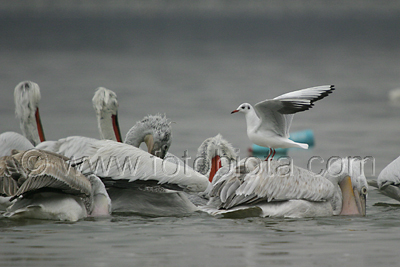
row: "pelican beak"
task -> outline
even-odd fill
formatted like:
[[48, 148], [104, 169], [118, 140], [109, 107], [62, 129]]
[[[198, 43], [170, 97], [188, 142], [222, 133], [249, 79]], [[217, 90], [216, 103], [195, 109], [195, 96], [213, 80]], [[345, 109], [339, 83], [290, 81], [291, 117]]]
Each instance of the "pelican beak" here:
[[162, 159], [164, 159], [166, 155], [167, 151], [166, 151], [163, 149], [159, 149], [155, 151], [152, 151], [155, 153], [151, 153], [154, 155]]
[[153, 154], [154, 142], [153, 135], [149, 134], [144, 137], [144, 141], [148, 149], [148, 153], [155, 155]]
[[121, 134], [119, 126], [118, 117], [118, 115], [116, 114], [111, 116], [112, 120], [113, 129], [115, 134], [116, 140], [118, 142], [122, 142]]
[[212, 162], [209, 177], [209, 181], [212, 182], [213, 180], [213, 178], [218, 170], [221, 168], [221, 161], [220, 156], [216, 155], [216, 156], [212, 158]]
[[359, 192], [357, 189], [353, 189], [353, 187], [350, 176], [347, 176], [341, 181], [339, 185], [341, 189], [342, 193], [342, 209], [340, 215], [358, 215], [365, 216], [366, 212], [366, 196], [363, 192]]
[[35, 114], [35, 116], [38, 132], [40, 141], [43, 142], [45, 141], [45, 138], [43, 128], [41, 121], [39, 112], [39, 108], [37, 107]]
[[233, 110], [231, 113], [231, 114], [239, 112], [239, 110]]
[[366, 214], [366, 194], [364, 194], [358, 190], [356, 189], [354, 189], [354, 193], [356, 201], [357, 206], [361, 216], [365, 216]]

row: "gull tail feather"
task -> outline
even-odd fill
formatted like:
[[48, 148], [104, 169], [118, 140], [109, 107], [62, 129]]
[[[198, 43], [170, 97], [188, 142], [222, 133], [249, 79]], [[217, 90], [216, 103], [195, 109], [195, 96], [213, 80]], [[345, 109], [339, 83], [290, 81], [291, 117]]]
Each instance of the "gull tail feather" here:
[[307, 149], [309, 148], [309, 145], [304, 143], [296, 143], [300, 148]]

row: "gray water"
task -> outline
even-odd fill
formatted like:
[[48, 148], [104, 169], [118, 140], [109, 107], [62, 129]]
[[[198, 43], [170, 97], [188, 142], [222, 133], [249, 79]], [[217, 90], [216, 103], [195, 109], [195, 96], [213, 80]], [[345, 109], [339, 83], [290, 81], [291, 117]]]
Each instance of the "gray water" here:
[[[246, 136], [245, 121], [241, 114], [229, 114], [243, 102], [255, 103], [294, 90], [324, 84], [334, 84], [337, 89], [333, 94], [320, 101], [311, 110], [295, 115], [291, 131], [313, 129], [315, 136], [316, 147], [306, 151], [295, 150], [290, 153], [295, 165], [306, 168], [310, 157], [318, 156], [326, 161], [333, 156], [373, 157], [376, 165], [367, 165], [366, 175], [372, 179], [390, 162], [399, 156], [400, 108], [389, 105], [387, 93], [399, 85], [400, 39], [400, 17], [369, 14], [355, 14], [343, 16], [286, 16], [270, 18], [261, 16], [209, 16], [103, 17], [47, 18], [0, 16], [0, 132], [20, 130], [14, 114], [13, 89], [22, 80], [32, 80], [40, 85], [42, 95], [40, 110], [47, 141], [75, 135], [99, 138], [91, 99], [96, 88], [102, 86], [113, 90], [118, 94], [120, 127], [124, 135], [137, 120], [148, 114], [164, 113], [174, 122], [171, 152], [179, 157], [186, 149], [193, 160], [197, 148], [204, 139], [220, 133], [246, 156], [250, 142]], [[182, 217], [148, 217], [132, 214], [114, 215], [109, 218], [83, 220], [75, 223], [65, 223], [35, 220], [18, 220], [0, 219], [0, 258], [3, 266], [124, 266], [338, 266], [381, 266], [398, 265], [400, 261], [398, 250], [400, 206], [370, 187], [367, 203], [367, 217], [335, 217], [296, 219], [252, 218], [223, 219], [200, 213]], [[325, 167], [322, 163], [311, 166], [316, 171]]]

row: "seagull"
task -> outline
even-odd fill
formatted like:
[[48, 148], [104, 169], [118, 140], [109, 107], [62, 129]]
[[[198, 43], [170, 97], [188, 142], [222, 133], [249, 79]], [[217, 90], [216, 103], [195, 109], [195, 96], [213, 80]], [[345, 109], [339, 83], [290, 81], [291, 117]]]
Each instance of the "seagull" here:
[[289, 139], [289, 130], [293, 117], [294, 113], [300, 112], [312, 108], [315, 102], [329, 95], [335, 89], [333, 85], [324, 85], [295, 91], [281, 95], [273, 99], [268, 99], [257, 103], [254, 107], [248, 103], [241, 104], [237, 109], [232, 111], [231, 114], [241, 112], [245, 114], [247, 126], [247, 134], [250, 140], [257, 145], [270, 148], [270, 152], [266, 161], [272, 153], [271, 159], [275, 154], [275, 148], [287, 148], [294, 147], [308, 149], [308, 144], [300, 143], [295, 142]]

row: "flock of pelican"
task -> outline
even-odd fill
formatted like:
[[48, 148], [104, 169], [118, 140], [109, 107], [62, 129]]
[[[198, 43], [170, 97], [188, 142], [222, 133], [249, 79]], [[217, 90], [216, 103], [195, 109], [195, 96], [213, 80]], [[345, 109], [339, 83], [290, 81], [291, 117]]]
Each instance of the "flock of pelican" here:
[[[340, 159], [333, 163], [325, 173], [318, 174], [273, 158], [275, 148], [294, 147], [308, 148], [304, 145], [287, 139], [293, 114], [311, 108], [315, 102], [329, 95], [334, 90], [334, 86], [321, 86], [295, 91], [256, 104], [254, 108], [248, 103], [242, 104], [231, 113], [241, 112], [245, 114], [248, 137], [256, 144], [270, 148], [270, 154], [265, 161], [251, 157], [240, 160], [233, 146], [219, 134], [204, 141], [199, 147], [195, 164], [192, 168], [168, 151], [171, 145], [171, 124], [164, 114], [148, 115], [134, 125], [128, 132], [123, 143], [118, 122], [118, 106], [117, 95], [112, 91], [102, 87], [97, 89], [92, 100], [97, 117], [100, 139], [77, 136], [71, 136], [54, 141], [46, 141], [39, 114], [40, 88], [35, 82], [23, 81], [16, 86], [14, 94], [16, 113], [23, 135], [13, 132], [5, 132], [0, 135], [0, 204], [2, 216], [12, 218], [32, 218], [74, 221], [91, 216], [107, 216], [114, 212], [125, 212], [159, 216], [187, 214], [197, 211], [206, 212], [212, 215], [233, 216], [247, 216], [308, 217], [342, 215], [358, 215], [365, 216], [368, 185], [363, 173], [362, 162], [356, 159]], [[378, 178], [379, 188], [397, 187], [400, 183], [399, 164], [391, 163]], [[139, 148], [141, 142], [146, 144], [147, 152]]]

